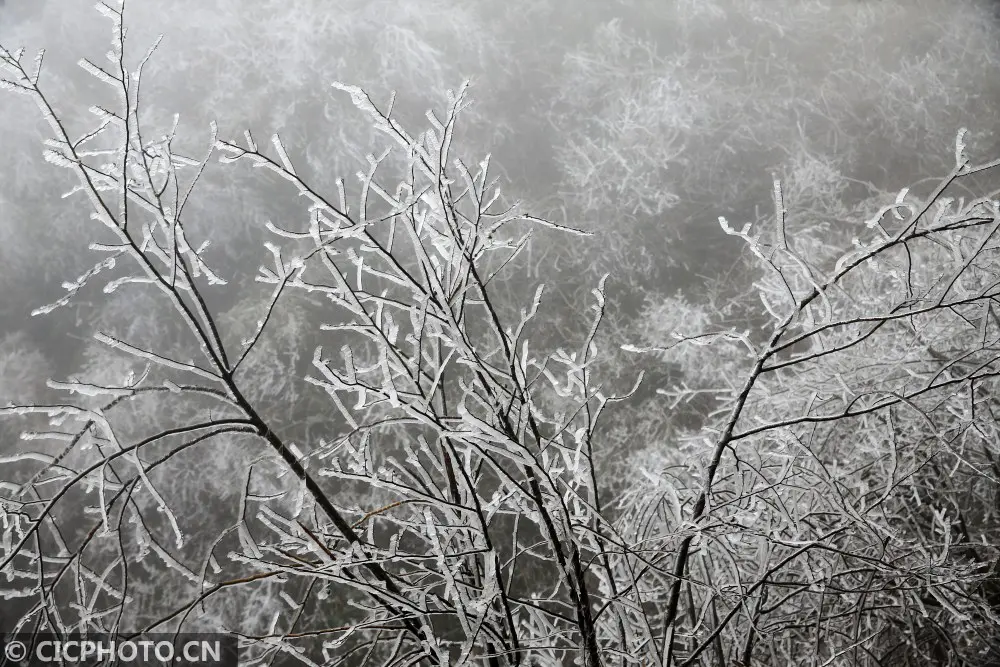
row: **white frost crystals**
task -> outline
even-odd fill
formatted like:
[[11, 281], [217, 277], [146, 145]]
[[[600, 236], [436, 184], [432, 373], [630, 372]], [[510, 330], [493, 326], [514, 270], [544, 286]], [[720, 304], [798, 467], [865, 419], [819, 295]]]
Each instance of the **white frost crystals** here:
[[[602, 282], [586, 336], [550, 357], [529, 344], [544, 294], [511, 319], [497, 302], [493, 288], [527, 245], [529, 231], [512, 227], [540, 225], [576, 234], [505, 205], [487, 157], [472, 168], [455, 156], [454, 123], [467, 102], [466, 85], [451, 95], [445, 116], [428, 113], [429, 129], [412, 136], [358, 88], [339, 86], [391, 141], [393, 151], [367, 156], [350, 198], [342, 180], [333, 199], [318, 191], [295, 166], [295, 150], [275, 135], [265, 153], [248, 132], [243, 146], [211, 135], [212, 150], [199, 162], [173, 153], [177, 118], [166, 136], [144, 140], [137, 91], [143, 67], [124, 67], [122, 33], [116, 27], [110, 69], [83, 60], [82, 68], [118, 97], [116, 108], [92, 107], [97, 125], [78, 138], [70, 137], [32, 77], [8, 54], [3, 61], [16, 89], [33, 97], [54, 136], [46, 159], [77, 176], [70, 197], [83, 193], [101, 230], [88, 249], [100, 257], [92, 269], [66, 286], [66, 296], [36, 314], [68, 304], [101, 274], [118, 271], [103, 284], [105, 295], [125, 289], [168, 304], [188, 343], [101, 330], [90, 377], [71, 377], [49, 385], [80, 405], [14, 405], [0, 413], [51, 421], [28, 437], [43, 450], [11, 460], [27, 477], [3, 486], [21, 513], [0, 557], [0, 566], [28, 590], [59, 590], [38, 607], [53, 632], [76, 626], [155, 629], [210, 616], [227, 620], [225, 609], [272, 585], [278, 601], [263, 626], [232, 618], [236, 632], [282, 634], [294, 628], [316, 581], [359, 617], [335, 641], [381, 641], [370, 628], [385, 627], [410, 657], [431, 664], [473, 664], [488, 655], [540, 649], [552, 639], [524, 634], [525, 627], [553, 626], [567, 647], [583, 636], [587, 655], [596, 657], [598, 636], [631, 613], [618, 604], [600, 620], [586, 599], [594, 585], [584, 565], [607, 552], [610, 520], [601, 513], [590, 441], [608, 399], [594, 383], [595, 335], [605, 309]], [[247, 161], [283, 179], [308, 203], [302, 225], [268, 223], [267, 262], [256, 277], [271, 293], [260, 312], [254, 312], [232, 340], [211, 306], [207, 290], [227, 285], [204, 261], [208, 238], [196, 243], [185, 226], [186, 203], [215, 150], [223, 163]], [[281, 342], [317, 341], [307, 382], [322, 391], [302, 396], [324, 439], [296, 431], [300, 406], [247, 385], [262, 379], [254, 353], [276, 350], [269, 334], [290, 324], [299, 327]], [[525, 552], [545, 551], [556, 598], [576, 600], [572, 615], [555, 614], [510, 594], [510, 578], [520, 576]], [[144, 617], [133, 594], [152, 575], [170, 583], [163, 607]], [[300, 319], [284, 317], [294, 292], [307, 298]], [[36, 549], [35, 539], [60, 530], [73, 538]], [[112, 359], [125, 361], [133, 376], [111, 378]], [[122, 26], [120, 12], [103, 2], [100, 10]], [[442, 616], [454, 620], [457, 635], [437, 627]], [[558, 411], [543, 407], [549, 393], [560, 398]], [[410, 169], [393, 183], [391, 171], [401, 163]], [[73, 559], [73, 582], [60, 565]], [[292, 386], [267, 377], [268, 386]]]

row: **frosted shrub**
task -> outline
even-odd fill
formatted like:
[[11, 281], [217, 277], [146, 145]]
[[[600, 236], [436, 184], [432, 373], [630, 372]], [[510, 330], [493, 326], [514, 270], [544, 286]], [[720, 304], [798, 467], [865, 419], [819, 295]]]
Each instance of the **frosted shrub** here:
[[[496, 293], [539, 225], [577, 242], [582, 233], [524, 214], [503, 202], [488, 157], [473, 163], [460, 159], [454, 129], [469, 100], [462, 86], [416, 135], [358, 87], [334, 83], [390, 146], [326, 193], [296, 168], [300, 150], [278, 137], [222, 139], [213, 125], [210, 151], [200, 160], [177, 154], [173, 134], [148, 136], [139, 114], [141, 66], [126, 59], [121, 5], [98, 5], [114, 28], [108, 62], [80, 64], [119, 101], [113, 109], [93, 105], [94, 127], [71, 135], [40, 83], [41, 56], [29, 67], [19, 52], [0, 50], [4, 87], [35, 102], [49, 129], [45, 158], [77, 179], [67, 197], [90, 212], [92, 270], [66, 279], [64, 297], [35, 310], [40, 317], [70, 305], [85, 289], [128, 290], [140, 304], [160, 304], [175, 328], [163, 341], [103, 320], [79, 374], [49, 383], [62, 400], [15, 399], [0, 414], [43, 423], [0, 460], [0, 593], [16, 612], [15, 629], [136, 633], [214, 628], [240, 634], [249, 665], [290, 658], [308, 664], [459, 665], [658, 664], [926, 664], [951, 651], [970, 664], [995, 662], [998, 521], [996, 397], [999, 203], [989, 197], [960, 199], [954, 191], [1000, 163], [971, 164], [958, 137], [954, 171], [931, 192], [882, 204], [850, 247], [817, 259], [807, 231], [789, 231], [781, 182], [774, 185], [775, 220], [766, 235], [757, 227], [719, 223], [759, 264], [752, 290], [764, 313], [747, 327], [711, 326], [705, 311], [679, 298], [646, 309], [643, 344], [605, 350], [598, 335], [607, 303], [604, 279], [592, 289], [577, 335], [543, 354], [534, 337], [547, 313], [544, 285], [512, 315], [497, 306]], [[597, 461], [607, 443], [603, 417], [632, 394], [614, 395], [594, 373], [601, 355], [641, 361], [643, 353], [677, 360], [689, 387], [660, 389], [678, 396], [711, 385], [713, 405], [699, 425], [654, 442], [636, 442], [628, 461], [637, 482], [615, 496]], [[279, 179], [304, 203], [300, 217], [264, 223], [267, 238], [252, 289], [212, 266], [209, 240], [193, 230], [188, 198], [215, 157]], [[807, 165], [800, 170], [822, 186], [825, 170]]]

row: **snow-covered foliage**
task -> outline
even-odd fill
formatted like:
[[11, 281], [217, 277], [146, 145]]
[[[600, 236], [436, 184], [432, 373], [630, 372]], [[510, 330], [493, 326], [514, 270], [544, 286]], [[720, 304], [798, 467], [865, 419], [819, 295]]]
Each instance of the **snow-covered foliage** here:
[[[953, 172], [933, 190], [891, 197], [855, 228], [858, 237], [838, 247], [817, 217], [840, 197], [840, 165], [796, 149], [773, 184], [774, 220], [719, 226], [757, 264], [750, 291], [762, 305], [755, 319], [716, 323], [705, 308], [682, 297], [645, 302], [639, 341], [613, 347], [600, 331], [609, 308], [606, 279], [590, 288], [576, 333], [551, 350], [537, 340], [550, 314], [543, 284], [513, 314], [496, 299], [537, 228], [574, 243], [585, 233], [529, 215], [504, 201], [489, 158], [463, 159], [455, 128], [470, 102], [465, 85], [418, 131], [353, 84], [333, 83], [330, 92], [350, 102], [380, 137], [385, 151], [368, 154], [351, 176], [314, 185], [307, 147], [282, 136], [224, 138], [214, 124], [209, 148], [198, 158], [178, 149], [177, 125], [150, 133], [137, 88], [151, 53], [133, 59], [125, 41], [122, 2], [98, 5], [114, 30], [110, 54], [80, 64], [115, 104], [93, 105], [94, 126], [77, 131], [62, 120], [38, 75], [42, 62], [0, 49], [5, 87], [34, 101], [47, 127], [46, 160], [75, 178], [67, 197], [89, 213], [89, 268], [66, 276], [62, 295], [34, 311], [44, 318], [99, 290], [105, 300], [78, 372], [48, 383], [61, 399], [20, 394], [0, 414], [32, 421], [21, 446], [0, 452], [0, 595], [17, 608], [17, 629], [123, 632], [219, 629], [247, 640], [247, 663], [428, 665], [783, 664], [913, 664], [939, 658], [940, 634], [968, 664], [996, 659], [998, 430], [996, 426], [998, 205], [991, 197], [969, 198], [977, 179], [1000, 163], [971, 164], [960, 133]], [[303, 206], [262, 226], [261, 264], [251, 287], [213, 267], [209, 230], [187, 206], [209, 164], [220, 163], [278, 179]], [[630, 112], [669, 134], [697, 122], [697, 102], [666, 78], [660, 87], [601, 107], [621, 122], [623, 143], [644, 150]], [[651, 410], [698, 404], [697, 418], [662, 429], [613, 420], [618, 406], [638, 396]], [[20, 384], [25, 367], [43, 364], [22, 339], [0, 343], [0, 374]], [[641, 392], [640, 359], [659, 369], [668, 403], [657, 404]], [[632, 57], [618, 25], [610, 24], [600, 39], [615, 56]], [[663, 196], [649, 211], [663, 211], [671, 198], [640, 179], [633, 203]], [[635, 439], [615, 469], [603, 450], [623, 435]], [[609, 359], [629, 372], [622, 392], [603, 379]], [[401, 28], [386, 38], [413, 51], [415, 37]], [[369, 3], [373, 23], [392, 3]]]

